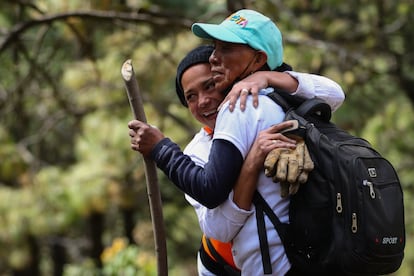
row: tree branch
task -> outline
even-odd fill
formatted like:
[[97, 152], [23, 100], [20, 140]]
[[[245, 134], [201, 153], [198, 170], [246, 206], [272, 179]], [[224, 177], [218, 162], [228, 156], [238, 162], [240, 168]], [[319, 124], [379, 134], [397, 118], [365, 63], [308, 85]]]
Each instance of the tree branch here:
[[27, 30], [38, 25], [46, 24], [50, 24], [56, 21], [63, 21], [75, 17], [83, 19], [104, 20], [110, 21], [117, 20], [147, 23], [158, 26], [173, 26], [185, 28], [191, 28], [192, 21], [187, 19], [164, 15], [157, 15], [159, 16], [139, 13], [131, 13], [107, 11], [96, 11], [75, 11], [66, 13], [62, 13], [49, 16], [46, 16], [17, 24], [13, 27], [0, 44], [0, 54], [12, 43], [16, 40]]

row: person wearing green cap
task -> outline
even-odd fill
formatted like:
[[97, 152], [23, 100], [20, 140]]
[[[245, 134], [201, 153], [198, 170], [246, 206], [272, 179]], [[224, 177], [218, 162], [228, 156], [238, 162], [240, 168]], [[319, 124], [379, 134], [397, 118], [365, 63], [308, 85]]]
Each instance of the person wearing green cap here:
[[[234, 117], [229, 113], [228, 106], [224, 106], [218, 115], [216, 124], [216, 112], [199, 116], [207, 120], [212, 116], [214, 135], [212, 141], [210, 135], [202, 135], [209, 138], [204, 142], [204, 149], [196, 148], [204, 153], [196, 153], [191, 157], [197, 159], [198, 168], [194, 168], [194, 163], [181, 153], [178, 147], [160, 133], [154, 134], [158, 130], [140, 122], [134, 122], [129, 123], [132, 148], [154, 159], [159, 167], [164, 171], [177, 186], [200, 203], [212, 209], [216, 214], [217, 223], [207, 223], [199, 221], [204, 231], [208, 233], [225, 225], [224, 219], [219, 219], [221, 212], [226, 212], [226, 205], [234, 209], [236, 193], [230, 195], [225, 206], [214, 208], [223, 202], [223, 196], [227, 199], [228, 187], [232, 188], [237, 179], [244, 158], [248, 160], [248, 151], [260, 132], [270, 126], [283, 120], [283, 112], [272, 102], [265, 97], [260, 97], [260, 108], [256, 109], [247, 107], [246, 114], [236, 108]], [[260, 247], [257, 241], [257, 231], [254, 227], [254, 215], [254, 210], [245, 212], [239, 217], [239, 210], [232, 210], [229, 219], [234, 219], [233, 215], [238, 216], [241, 221], [233, 221], [239, 232], [233, 239], [233, 245], [239, 244], [234, 251], [237, 264], [242, 270], [242, 274], [251, 275], [261, 275], [265, 272], [261, 269]], [[275, 211], [278, 215], [282, 214], [282, 221], [286, 221], [288, 200], [280, 198], [279, 187], [260, 174], [258, 186], [259, 191], [264, 192], [274, 206]], [[276, 234], [268, 237], [273, 243], [268, 247], [277, 249], [271, 252], [272, 262], [272, 272], [281, 275], [287, 272], [290, 266]], [[238, 59], [243, 68], [239, 72], [258, 70], [265, 67], [266, 60], [261, 56], [259, 60], [252, 59], [247, 55], [242, 59]], [[229, 87], [234, 81], [230, 73], [220, 75], [213, 71], [215, 82], [224, 84], [226, 79]], [[194, 105], [194, 101], [201, 101], [196, 94], [184, 89], [186, 102], [190, 107]], [[227, 236], [223, 240], [231, 239], [235, 234], [225, 230]], [[246, 243], [246, 251], [240, 250], [240, 243]], [[298, 75], [299, 86], [306, 76]], [[250, 82], [241, 81], [236, 84], [250, 85]], [[234, 137], [242, 137], [241, 141], [234, 141]], [[341, 104], [336, 101], [335, 106]], [[252, 101], [249, 96], [248, 103]], [[216, 104], [220, 102], [217, 97]], [[313, 89], [313, 93], [319, 89]], [[194, 143], [189, 147], [195, 147]], [[209, 110], [215, 109], [210, 106]], [[240, 136], [241, 131], [245, 134]], [[214, 198], [208, 197], [212, 194]], [[216, 180], [219, 184], [215, 185]], [[273, 112], [264, 112], [270, 110]]]
[[[234, 99], [249, 92], [254, 92], [251, 87], [239, 81], [257, 70], [267, 71], [274, 70], [283, 64], [283, 49], [282, 36], [280, 31], [274, 22], [262, 14], [251, 10], [240, 10], [229, 16], [220, 24], [195, 23], [192, 27], [193, 33], [201, 38], [213, 40], [215, 49], [210, 58], [211, 70], [218, 90], [232, 90], [237, 97], [227, 96]], [[242, 274], [249, 275], [260, 275], [264, 274], [283, 275], [288, 272], [290, 266], [288, 262], [281, 242], [273, 225], [268, 220], [265, 226], [268, 243], [268, 248], [261, 248], [255, 216], [251, 215], [241, 227], [233, 229], [235, 236], [230, 235], [226, 236], [225, 228], [218, 221], [209, 220], [203, 231], [208, 235], [223, 241], [231, 240], [233, 244], [232, 249], [236, 265], [241, 268]], [[226, 139], [236, 145], [240, 140], [237, 134], [244, 135], [243, 128], [251, 130], [255, 127], [254, 123], [243, 126], [238, 121], [223, 115], [222, 119], [218, 118], [215, 132], [214, 139]], [[266, 188], [261, 186], [259, 181], [258, 190], [262, 195], [282, 222], [288, 222], [287, 209], [283, 210], [284, 201], [272, 198], [272, 194], [266, 192]], [[286, 73], [300, 81], [301, 75], [291, 71]], [[233, 102], [223, 108], [231, 109]], [[207, 213], [204, 217], [217, 217], [217, 215], [211, 216]], [[267, 260], [264, 256], [267, 252], [269, 256]], [[230, 128], [240, 127], [239, 131]], [[209, 225], [221, 225], [214, 227], [209, 227]], [[242, 149], [244, 145], [238, 145]], [[261, 254], [262, 258], [256, 258]]]
[[[264, 15], [256, 11], [245, 9], [236, 12], [229, 16], [219, 24], [195, 23], [192, 27], [192, 32], [200, 38], [212, 40], [215, 46], [215, 50], [210, 58], [211, 67], [216, 85], [216, 88], [220, 90], [231, 90], [229, 94], [223, 102], [229, 101], [229, 107], [232, 112], [234, 105], [239, 96], [239, 94], [243, 101], [248, 93], [253, 94], [253, 104], [257, 107], [257, 88], [238, 82], [253, 72], [252, 68], [255, 62], [260, 62], [261, 59], [266, 59], [266, 62], [260, 71], [266, 71], [270, 74], [275, 71], [284, 66], [283, 59], [283, 46], [282, 35], [276, 24], [270, 19]], [[285, 91], [299, 91], [303, 89], [301, 86], [306, 87], [319, 86], [319, 82], [314, 79], [315, 75], [299, 73], [286, 69], [284, 73], [280, 73], [277, 77], [273, 74], [272, 86]], [[316, 97], [336, 97], [330, 91], [335, 92], [339, 90], [343, 93], [341, 88], [334, 82], [330, 83], [324, 82], [327, 87], [315, 87], [311, 88]], [[292, 86], [287, 75], [297, 80], [298, 87]], [[332, 110], [336, 110], [338, 106], [334, 105]], [[270, 85], [270, 77], [267, 77], [268, 83]]]
[[283, 64], [283, 51], [282, 34], [274, 22], [262, 14], [252, 10], [244, 9], [236, 12], [228, 17], [220, 24], [195, 23], [192, 27], [192, 32], [198, 37], [206, 39], [212, 39], [224, 42], [250, 46], [253, 49], [266, 53], [267, 57], [266, 63], [271, 71], [272, 70]]

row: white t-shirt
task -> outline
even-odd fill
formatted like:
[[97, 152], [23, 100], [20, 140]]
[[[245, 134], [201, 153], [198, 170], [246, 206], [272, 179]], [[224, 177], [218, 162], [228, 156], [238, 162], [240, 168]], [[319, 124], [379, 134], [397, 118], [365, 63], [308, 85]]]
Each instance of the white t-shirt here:
[[[201, 229], [206, 235], [222, 241], [233, 241], [233, 254], [236, 265], [242, 270], [242, 275], [264, 275], [256, 222], [254, 205], [250, 212], [239, 208], [232, 202], [232, 192], [228, 200], [215, 209], [208, 209], [187, 195], [186, 198], [195, 209], [198, 217]], [[237, 103], [235, 112], [230, 113], [226, 104], [221, 110], [218, 116], [214, 135], [214, 139], [224, 139], [233, 143], [245, 158], [259, 132], [282, 121], [285, 113], [270, 99], [266, 96], [260, 96], [258, 110], [253, 107], [249, 96], [245, 112], [239, 111]], [[324, 77], [304, 73], [288, 72], [299, 80], [299, 85], [296, 94], [305, 98], [319, 97], [325, 99], [334, 111], [342, 104], [344, 97], [342, 90], [336, 83]], [[280, 198], [280, 186], [262, 173], [259, 178], [258, 189], [267, 202], [282, 222], [288, 222], [288, 200]], [[265, 215], [265, 217], [273, 275], [283, 275], [291, 268], [279, 237], [274, 227]], [[197, 165], [203, 166], [207, 163], [212, 141], [211, 137], [202, 129], [187, 146], [184, 153], [190, 156]]]
[[[246, 275], [263, 275], [263, 270], [261, 253], [256, 221], [256, 217], [251, 214], [255, 211], [253, 206], [251, 212], [242, 212], [229, 200], [224, 204], [212, 210], [208, 209], [204, 210], [204, 225], [201, 227], [206, 235], [222, 241], [229, 241], [233, 239], [232, 249], [235, 263], [242, 271]], [[229, 141], [238, 148], [244, 159], [260, 131], [264, 130], [273, 125], [282, 122], [284, 118], [284, 113], [281, 108], [277, 105], [268, 97], [259, 95], [260, 108], [255, 109], [252, 105], [251, 98], [247, 100], [246, 109], [243, 113], [237, 108], [231, 113], [228, 109], [228, 105], [224, 105], [218, 116], [214, 133], [214, 139], [223, 139]], [[260, 193], [266, 200], [272, 209], [282, 222], [288, 222], [288, 206], [289, 200], [280, 198], [280, 185], [273, 183], [272, 179], [267, 177], [261, 172], [258, 183], [257, 188]], [[266, 228], [273, 273], [276, 275], [283, 275], [289, 270], [290, 265], [285, 253], [280, 239], [272, 224], [266, 219]], [[228, 162], [233, 161], [229, 158]]]

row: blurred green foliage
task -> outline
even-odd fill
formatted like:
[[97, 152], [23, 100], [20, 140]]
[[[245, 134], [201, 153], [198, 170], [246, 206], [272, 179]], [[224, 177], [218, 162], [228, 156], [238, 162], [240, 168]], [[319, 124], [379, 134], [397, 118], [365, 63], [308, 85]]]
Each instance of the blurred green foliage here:
[[[34, 270], [33, 265], [38, 264], [38, 274], [50, 275], [54, 264], [52, 246], [61, 245], [66, 249], [64, 275], [114, 275], [113, 270], [125, 269], [124, 275], [155, 275], [152, 229], [149, 214], [142, 157], [130, 150], [126, 124], [132, 117], [120, 74], [120, 66], [131, 57], [143, 95], [147, 120], [184, 147], [200, 126], [179, 103], [174, 91], [175, 68], [184, 54], [202, 42], [190, 33], [190, 24], [196, 20], [207, 22], [220, 22], [229, 12], [226, 8], [242, 5], [262, 12], [276, 21], [284, 36], [285, 59], [295, 70], [325, 75], [340, 83], [347, 95], [345, 103], [334, 115], [334, 119], [340, 126], [366, 138], [395, 165], [404, 187], [407, 229], [407, 251], [402, 267], [395, 275], [412, 275], [414, 271], [414, 203], [414, 148], [412, 140], [414, 133], [413, 109], [414, 103], [414, 54], [411, 50], [414, 40], [412, 33], [414, 26], [413, 2], [409, 0], [359, 1], [320, 0], [310, 1], [232, 1], [150, 0], [140, 1], [82, 0], [64, 1], [49, 0], [15, 1], [0, 1], [0, 270], [0, 274], [5, 275]], [[200, 233], [196, 216], [179, 191], [160, 172], [159, 179], [163, 199], [170, 273], [178, 275], [194, 275]], [[121, 239], [123, 247], [105, 261], [91, 254], [91, 218], [97, 214], [104, 218], [101, 241], [103, 246], [102, 252], [109, 252]], [[133, 230], [127, 230], [127, 214], [132, 214]], [[146, 266], [140, 266], [139, 260], [145, 260]]]

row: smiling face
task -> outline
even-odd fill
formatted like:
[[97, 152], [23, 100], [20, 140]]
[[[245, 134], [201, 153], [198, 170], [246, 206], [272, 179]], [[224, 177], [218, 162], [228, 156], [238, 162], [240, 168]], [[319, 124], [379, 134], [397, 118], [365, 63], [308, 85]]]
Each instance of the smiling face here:
[[233, 84], [236, 79], [242, 79], [251, 73], [260, 69], [266, 62], [266, 54], [263, 52], [255, 50], [247, 45], [243, 44], [230, 43], [216, 40], [214, 42], [215, 48], [209, 59], [211, 66], [211, 71], [218, 90], [221, 91], [225, 90], [229, 85]]
[[201, 63], [190, 67], [183, 73], [181, 83], [184, 91], [184, 95], [189, 109], [192, 114], [198, 121], [212, 129], [214, 129], [215, 124], [218, 112], [217, 109], [220, 104], [224, 99], [224, 95], [217, 90], [210, 69], [210, 64], [206, 63]]

